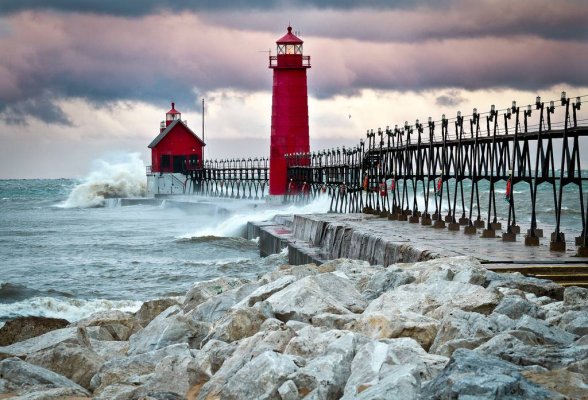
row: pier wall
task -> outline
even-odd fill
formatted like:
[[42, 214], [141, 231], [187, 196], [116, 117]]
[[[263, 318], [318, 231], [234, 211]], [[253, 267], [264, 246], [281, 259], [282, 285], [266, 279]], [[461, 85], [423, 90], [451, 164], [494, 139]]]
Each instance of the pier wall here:
[[378, 232], [356, 226], [365, 218], [365, 216], [350, 214], [341, 215], [329, 214], [319, 214], [315, 215], [297, 215], [287, 218], [282, 216], [279, 220], [260, 222], [250, 222], [247, 229], [249, 238], [259, 237], [260, 254], [264, 256], [278, 252], [287, 246], [289, 250], [289, 262], [292, 266], [313, 262], [319, 264], [331, 259], [344, 258], [363, 260], [367, 261], [371, 264], [376, 264], [385, 266], [400, 262], [410, 262], [423, 261], [443, 256], [448, 254], [438, 254], [429, 250], [420, 248], [416, 245], [407, 241], [399, 241], [397, 237], [387, 237]]
[[261, 256], [279, 252], [287, 246], [290, 265], [299, 265], [313, 262], [318, 265], [332, 259], [345, 258], [366, 261], [373, 265], [387, 266], [398, 263], [407, 263], [443, 257], [474, 256], [487, 268], [497, 272], [519, 272], [526, 275], [555, 281], [562, 285], [588, 287], [588, 257], [578, 257], [572, 245], [564, 253], [551, 251], [548, 243], [533, 247], [524, 246], [520, 242], [503, 242], [498, 234], [494, 238], [472, 235], [403, 222], [390, 220], [367, 214], [329, 214], [298, 215], [250, 224], [250, 237], [258, 237]]

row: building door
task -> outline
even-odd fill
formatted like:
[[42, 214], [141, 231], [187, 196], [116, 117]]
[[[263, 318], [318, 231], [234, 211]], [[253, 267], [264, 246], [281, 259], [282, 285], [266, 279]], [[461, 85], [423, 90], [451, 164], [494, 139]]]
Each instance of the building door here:
[[174, 155], [173, 158], [173, 172], [176, 173], [180, 173], [184, 172], [185, 168], [184, 166], [186, 158], [186, 157], [182, 155], [180, 156]]
[[169, 172], [171, 167], [170, 162], [170, 155], [161, 155], [160, 168], [160, 172]]
[[190, 166], [191, 169], [195, 169], [198, 168], [198, 155], [193, 154], [189, 156], [189, 160]]

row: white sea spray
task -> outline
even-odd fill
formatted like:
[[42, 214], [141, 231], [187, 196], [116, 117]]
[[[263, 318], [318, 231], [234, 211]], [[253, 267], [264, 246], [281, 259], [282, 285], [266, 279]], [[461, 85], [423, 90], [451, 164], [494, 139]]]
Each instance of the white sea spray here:
[[101, 159], [94, 161], [94, 170], [79, 184], [73, 189], [66, 200], [59, 206], [65, 208], [78, 208], [101, 207], [105, 205], [106, 199], [110, 198], [131, 197], [140, 197], [146, 195], [146, 187], [145, 166], [138, 153], [131, 153], [124, 156], [123, 158], [113, 162]]
[[136, 312], [142, 305], [142, 301], [126, 300], [118, 300], [96, 299], [87, 300], [83, 299], [60, 298], [46, 297], [36, 297], [13, 303], [0, 303], [0, 317], [4, 319], [10, 319], [27, 316], [39, 316], [53, 318], [62, 318], [72, 322], [79, 320], [97, 312], [106, 311], [117, 310], [129, 312]]
[[331, 199], [327, 196], [322, 196], [312, 202], [304, 205], [292, 205], [286, 206], [266, 204], [267, 203], [256, 204], [254, 209], [243, 202], [228, 202], [219, 206], [226, 207], [232, 212], [228, 217], [220, 215], [208, 225], [204, 226], [197, 231], [188, 233], [179, 237], [182, 239], [210, 236], [222, 237], [241, 236], [247, 222], [255, 222], [271, 220], [278, 215], [309, 214], [318, 213], [326, 213], [329, 209]]

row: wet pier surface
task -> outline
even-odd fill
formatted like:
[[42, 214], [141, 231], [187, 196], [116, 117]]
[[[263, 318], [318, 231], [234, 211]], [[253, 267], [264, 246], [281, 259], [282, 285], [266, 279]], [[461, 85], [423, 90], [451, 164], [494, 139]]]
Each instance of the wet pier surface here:
[[450, 231], [446, 229], [436, 229], [430, 226], [424, 226], [416, 223], [412, 224], [405, 221], [392, 221], [372, 215], [360, 214], [336, 215], [331, 216], [327, 214], [320, 217], [337, 221], [343, 221], [353, 229], [364, 230], [383, 238], [399, 243], [411, 244], [412, 246], [433, 252], [442, 256], [474, 256], [484, 263], [498, 263], [502, 264], [523, 263], [552, 263], [581, 262], [588, 263], [588, 258], [582, 258], [576, 257], [577, 249], [572, 231], [566, 237], [566, 252], [554, 252], [549, 250], [549, 237], [550, 233], [546, 228], [545, 237], [540, 239], [540, 246], [524, 246], [524, 235], [518, 235], [515, 242], [502, 242], [502, 231], [497, 229], [495, 238], [482, 238], [482, 229], [478, 229], [475, 235], [464, 234], [463, 229], [459, 231]]
[[[506, 242], [502, 240], [502, 231], [496, 230], [496, 238], [482, 238], [482, 229], [478, 229], [476, 235], [467, 235], [462, 231], [452, 231], [400, 221], [393, 221], [374, 215], [358, 213], [345, 214], [320, 214], [277, 217], [273, 220], [250, 224], [249, 235], [254, 236], [257, 227], [260, 240], [260, 250], [263, 255], [274, 253], [285, 247], [289, 247], [290, 263], [320, 262], [339, 257], [362, 259], [374, 264], [388, 265], [399, 262], [413, 262], [439, 257], [474, 256], [489, 269], [504, 272], [520, 272], [527, 275], [551, 279], [566, 285], [588, 286], [588, 257], [578, 257], [575, 238], [580, 232], [566, 231], [566, 252], [550, 251], [549, 241], [550, 229], [545, 229], [545, 237], [541, 238], [539, 246], [524, 246], [524, 234], [516, 235], [516, 242]], [[527, 227], [521, 226], [521, 231], [525, 232]]]

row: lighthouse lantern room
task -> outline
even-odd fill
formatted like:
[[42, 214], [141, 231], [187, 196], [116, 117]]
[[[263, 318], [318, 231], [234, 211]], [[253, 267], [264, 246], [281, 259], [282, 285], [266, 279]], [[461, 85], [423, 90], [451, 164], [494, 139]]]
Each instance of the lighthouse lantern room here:
[[152, 165], [147, 169], [148, 187], [149, 192], [153, 194], [172, 194], [183, 193], [183, 186], [178, 183], [185, 182], [184, 176], [187, 172], [202, 168], [203, 148], [205, 144], [201, 138], [188, 127], [187, 122], [181, 119], [181, 113], [175, 109], [175, 103], [171, 102], [171, 108], [166, 114], [165, 121], [161, 122], [158, 136], [148, 145], [151, 150]]
[[270, 161], [270, 196], [283, 196], [286, 192], [287, 182], [287, 169], [285, 154], [300, 153], [306, 153], [310, 152], [309, 141], [307, 79], [306, 71], [310, 66], [310, 56], [303, 56], [303, 41], [292, 33], [292, 27], [288, 26], [286, 35], [277, 40], [277, 56], [270, 56], [269, 66], [273, 71], [272, 107], [271, 130]]

